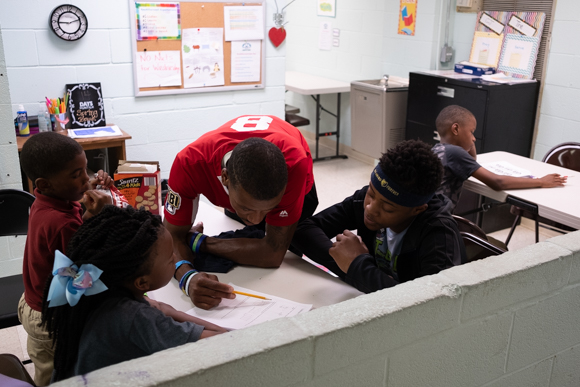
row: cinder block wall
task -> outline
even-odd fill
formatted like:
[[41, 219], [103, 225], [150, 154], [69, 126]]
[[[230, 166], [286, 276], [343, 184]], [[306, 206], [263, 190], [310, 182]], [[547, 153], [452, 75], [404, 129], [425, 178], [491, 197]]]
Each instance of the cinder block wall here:
[[458, 267], [388, 289], [287, 319], [275, 321], [215, 337], [107, 368], [62, 382], [55, 386], [107, 386], [114, 385], [149, 386], [412, 386], [494, 386], [580, 386], [580, 328], [580, 231], [519, 250]]

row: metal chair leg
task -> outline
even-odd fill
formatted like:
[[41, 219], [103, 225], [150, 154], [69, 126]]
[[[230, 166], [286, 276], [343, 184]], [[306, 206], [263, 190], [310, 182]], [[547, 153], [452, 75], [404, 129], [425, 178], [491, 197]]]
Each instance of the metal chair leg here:
[[536, 243], [540, 242], [539, 241], [539, 222], [536, 218], [535, 225], [535, 233]]
[[516, 217], [512, 226], [505, 242], [506, 247], [509, 243], [514, 232], [518, 222], [521, 218], [521, 215], [516, 215]]

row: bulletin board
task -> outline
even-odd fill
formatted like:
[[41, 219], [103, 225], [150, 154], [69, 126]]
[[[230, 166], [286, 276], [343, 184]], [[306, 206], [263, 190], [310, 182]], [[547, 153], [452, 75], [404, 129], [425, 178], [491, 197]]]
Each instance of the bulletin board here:
[[[135, 96], [145, 96], [196, 93], [226, 91], [246, 89], [260, 89], [265, 87], [264, 81], [265, 67], [265, 39], [258, 41], [260, 47], [259, 70], [259, 80], [248, 82], [232, 82], [232, 45], [239, 42], [226, 41], [226, 33], [222, 34], [223, 60], [223, 69], [216, 63], [214, 68], [208, 71], [219, 70], [223, 71], [223, 85], [216, 85], [189, 87], [185, 87], [186, 76], [190, 81], [192, 74], [187, 75], [190, 69], [185, 67], [183, 60], [186, 55], [182, 46], [185, 29], [212, 29], [225, 27], [224, 6], [262, 6], [262, 28], [265, 36], [265, 11], [266, 7], [262, 0], [256, 0], [251, 3], [239, 2], [225, 2], [210, 0], [204, 2], [189, 0], [184, 0], [177, 2], [167, 1], [167, 3], [179, 3], [179, 21], [181, 32], [179, 38], [159, 38], [138, 40], [137, 2], [140, 6], [144, 1], [128, 0], [131, 14], [131, 34]], [[168, 52], [175, 53], [179, 50], [179, 57], [181, 82], [179, 86], [154, 86], [140, 87], [138, 68], [147, 52]], [[176, 56], [173, 61], [177, 60]]]

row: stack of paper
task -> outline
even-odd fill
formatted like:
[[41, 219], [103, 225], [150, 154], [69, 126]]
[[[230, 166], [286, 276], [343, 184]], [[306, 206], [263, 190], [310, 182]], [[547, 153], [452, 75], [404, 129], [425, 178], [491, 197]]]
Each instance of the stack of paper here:
[[116, 124], [111, 126], [86, 128], [72, 129], [68, 129], [68, 136], [71, 138], [91, 138], [100, 137], [119, 136], [124, 135]]
[[230, 285], [237, 291], [254, 294], [268, 298], [270, 300], [264, 300], [252, 297], [237, 294], [235, 300], [223, 299], [219, 305], [209, 310], [205, 310], [195, 307], [186, 312], [188, 314], [215, 324], [230, 330], [245, 328], [254, 325], [264, 322], [284, 317], [289, 317], [309, 311], [312, 307], [312, 304], [304, 304], [298, 303], [282, 298], [258, 292], [240, 287], [230, 283]]
[[534, 79], [530, 79], [516, 78], [509, 76], [508, 76], [503, 73], [499, 72], [499, 73], [488, 75], [482, 75], [481, 78], [486, 81], [494, 82], [499, 83], [505, 83], [509, 84], [516, 83], [523, 83], [536, 82], [536, 80]]

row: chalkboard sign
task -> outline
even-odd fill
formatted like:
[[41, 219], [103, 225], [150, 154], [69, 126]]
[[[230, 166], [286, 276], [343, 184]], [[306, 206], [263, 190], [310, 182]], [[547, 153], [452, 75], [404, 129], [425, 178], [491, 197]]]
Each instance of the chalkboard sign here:
[[70, 120], [72, 129], [106, 126], [105, 113], [101, 85], [100, 83], [81, 83], [79, 84], [67, 84], [66, 87], [68, 95], [68, 111], [70, 115]]

